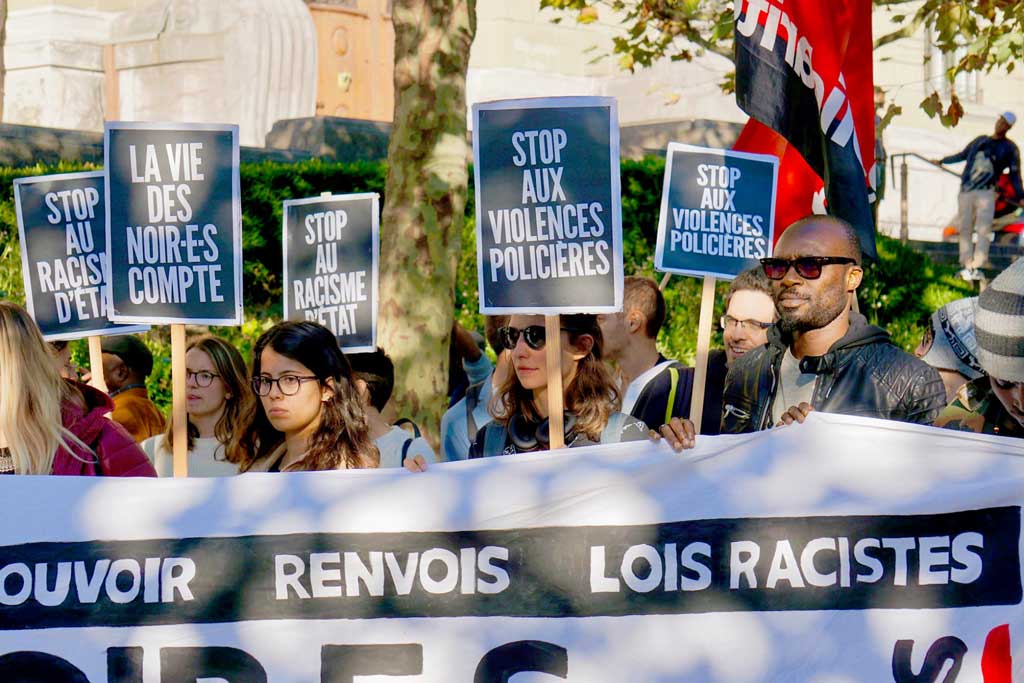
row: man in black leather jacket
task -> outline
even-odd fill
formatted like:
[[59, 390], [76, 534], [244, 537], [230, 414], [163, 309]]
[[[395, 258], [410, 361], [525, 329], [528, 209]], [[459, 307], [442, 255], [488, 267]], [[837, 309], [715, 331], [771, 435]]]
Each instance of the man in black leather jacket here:
[[773, 258], [763, 260], [780, 317], [778, 324], [769, 331], [769, 343], [744, 355], [733, 364], [726, 379], [723, 402], [722, 434], [750, 432], [803, 420], [811, 410], [931, 424], [945, 404], [945, 393], [941, 379], [933, 368], [894, 345], [885, 330], [868, 324], [862, 315], [851, 312], [850, 301], [862, 278], [861, 249], [853, 228], [835, 217], [813, 216], [799, 221], [784, 232], [777, 244]]

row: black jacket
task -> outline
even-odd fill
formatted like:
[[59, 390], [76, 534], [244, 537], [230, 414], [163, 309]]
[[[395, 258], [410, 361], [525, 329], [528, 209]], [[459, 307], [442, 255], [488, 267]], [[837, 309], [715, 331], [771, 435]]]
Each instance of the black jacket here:
[[[800, 362], [801, 371], [818, 375], [811, 403], [815, 410], [840, 414], [871, 417], [931, 425], [945, 404], [944, 386], [936, 370], [895, 346], [885, 330], [868, 324], [862, 314], [850, 313], [850, 330], [821, 357], [804, 357]], [[746, 433], [771, 427], [771, 414], [782, 359], [789, 346], [776, 325], [769, 330], [769, 343], [744, 355], [733, 364], [726, 378], [723, 401], [722, 433]]]

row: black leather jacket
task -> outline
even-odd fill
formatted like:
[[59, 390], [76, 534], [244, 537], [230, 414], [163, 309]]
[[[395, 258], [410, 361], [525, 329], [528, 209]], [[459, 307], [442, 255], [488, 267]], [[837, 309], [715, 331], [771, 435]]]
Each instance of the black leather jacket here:
[[[800, 362], [801, 371], [818, 375], [811, 403], [815, 410], [840, 414], [871, 417], [930, 425], [945, 406], [945, 389], [937, 371], [894, 345], [885, 329], [868, 324], [862, 314], [850, 313], [850, 330], [821, 357], [804, 357]], [[769, 329], [769, 344], [749, 352], [736, 361], [727, 375], [723, 398], [722, 433], [746, 433], [771, 427], [772, 410], [782, 359], [788, 348], [788, 340], [784, 339], [776, 326]]]

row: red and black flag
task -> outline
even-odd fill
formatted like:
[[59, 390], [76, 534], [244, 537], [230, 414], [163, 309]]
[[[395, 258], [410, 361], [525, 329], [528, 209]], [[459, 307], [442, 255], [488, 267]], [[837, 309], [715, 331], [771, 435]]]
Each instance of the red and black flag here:
[[[858, 230], [865, 256], [876, 258], [874, 225], [870, 204], [875, 199], [872, 185], [874, 158], [874, 117], [871, 21], [871, 0], [736, 0], [735, 38], [737, 104], [752, 118], [735, 148], [777, 154], [781, 160], [780, 169], [776, 237], [795, 218], [811, 213], [815, 194], [823, 187], [828, 212], [846, 220]], [[784, 138], [779, 141], [772, 131]]]

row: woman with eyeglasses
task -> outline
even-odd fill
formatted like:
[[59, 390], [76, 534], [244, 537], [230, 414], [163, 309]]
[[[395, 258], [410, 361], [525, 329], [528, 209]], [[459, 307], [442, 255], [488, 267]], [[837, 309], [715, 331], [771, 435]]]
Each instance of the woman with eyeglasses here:
[[[242, 417], [253, 400], [246, 374], [245, 363], [238, 351], [230, 343], [208, 334], [190, 341], [186, 354], [188, 470], [189, 477], [230, 476], [238, 473], [238, 464], [226, 459], [225, 448]], [[159, 475], [163, 477], [173, 476], [173, 425], [169, 423], [165, 433], [145, 440], [141, 446], [153, 463]]]
[[114, 404], [107, 395], [87, 385], [61, 377], [49, 346], [27, 311], [13, 303], [2, 301], [0, 305], [0, 474], [111, 476], [156, 476], [153, 468], [141, 450], [124, 428], [108, 418]]
[[339, 348], [333, 333], [320, 324], [304, 322], [281, 322], [260, 336], [253, 351], [252, 383], [257, 399], [246, 413], [228, 448], [228, 459], [239, 465], [240, 471], [269, 471], [273, 472], [371, 468], [378, 467], [379, 453], [371, 437], [355, 386], [351, 366]]
[[[470, 458], [486, 457], [547, 450], [550, 442], [547, 389], [546, 342], [544, 315], [511, 315], [507, 328], [500, 330], [504, 347], [511, 350], [513, 371], [497, 390], [490, 407], [495, 420], [480, 429], [470, 451]], [[565, 443], [568, 447], [648, 439], [648, 428], [642, 421], [618, 412], [620, 398], [613, 380], [601, 358], [602, 337], [595, 314], [560, 315], [561, 335], [561, 371], [563, 388]]]

